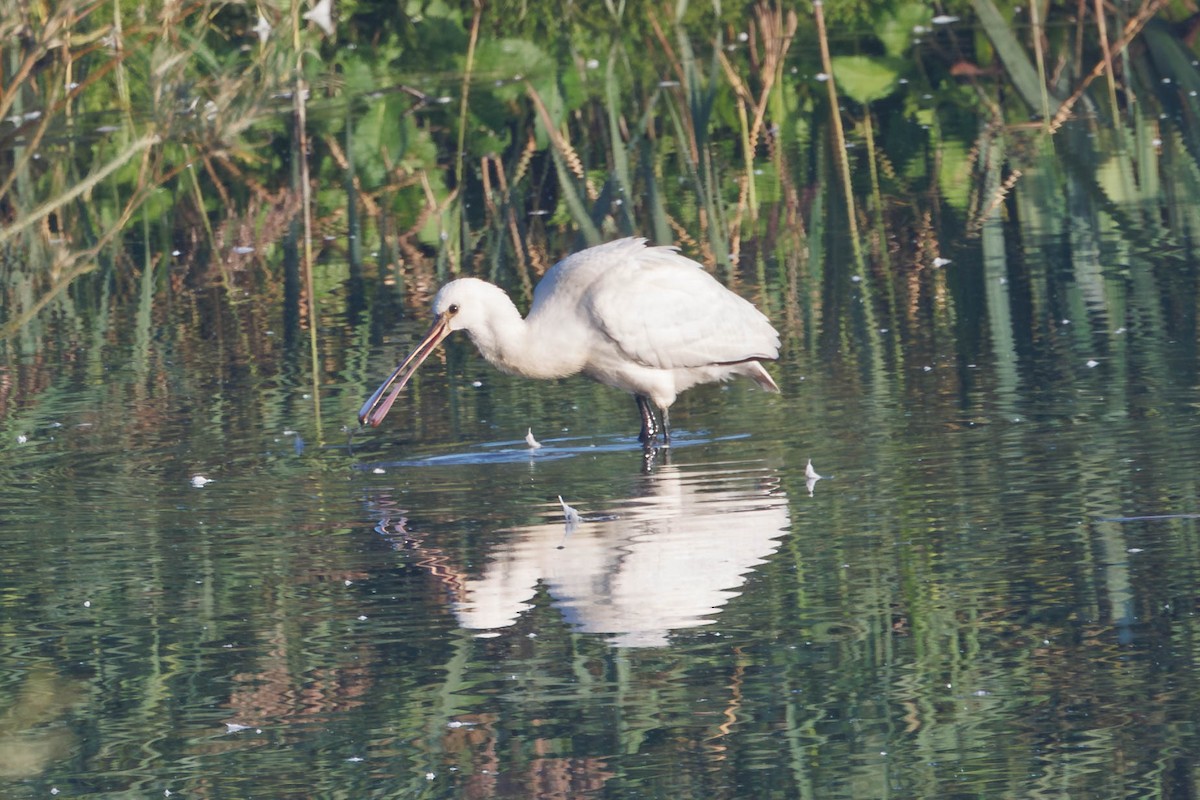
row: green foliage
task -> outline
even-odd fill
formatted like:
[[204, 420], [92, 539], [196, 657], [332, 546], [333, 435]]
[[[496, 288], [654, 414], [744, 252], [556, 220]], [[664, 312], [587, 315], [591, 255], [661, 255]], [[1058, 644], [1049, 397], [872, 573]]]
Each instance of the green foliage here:
[[894, 4], [885, 12], [878, 15], [875, 21], [874, 32], [881, 42], [887, 55], [898, 59], [910, 50], [916, 30], [930, 27], [933, 14], [930, 6], [922, 2], [905, 2]]
[[843, 55], [832, 58], [834, 74], [839, 89], [860, 104], [866, 105], [891, 95], [896, 89], [903, 65], [899, 60], [859, 55]]
[[[340, 226], [342, 215], [368, 212], [363, 244], [381, 250], [389, 230], [454, 270], [483, 242], [516, 259], [549, 228], [569, 227], [589, 240], [622, 232], [692, 241], [726, 269], [743, 242], [766, 234], [780, 205], [809, 214], [845, 207], [825, 197], [831, 112], [809, 9], [801, 8], [793, 47], [775, 72], [764, 54], [780, 40], [784, 5], [573, 1], [550, 14], [528, 0], [388, 3], [360, 0], [339, 3], [332, 37], [305, 20], [293, 31], [290, 4], [213, 2], [153, 9], [131, 3], [101, 8], [75, 0], [56, 7], [34, 5], [0, 23], [11, 84], [3, 87], [4, 116], [21, 122], [0, 128], [0, 211], [7, 239], [40, 253], [43, 295], [56, 295], [82, 272], [52, 266], [55, 257], [94, 265], [95, 248], [125, 240], [199, 240], [201, 250], [219, 247], [242, 214], [269, 206], [296, 212], [296, 86], [301, 74], [307, 83], [305, 132], [319, 218]], [[938, 7], [963, 23], [933, 24], [933, 7], [910, 0], [882, 4], [832, 0], [823, 7], [831, 30], [832, 69], [848, 131], [873, 141], [850, 140], [857, 192], [871, 184], [870, 206], [881, 241], [890, 221], [943, 213], [967, 218], [997, 204], [972, 183], [983, 127], [1024, 123], [1042, 91], [1028, 37], [1011, 24], [1012, 5], [981, 0]], [[1188, 90], [1200, 82], [1188, 48], [1162, 20], [1154, 19], [1144, 35], [1145, 55], [1121, 61], [1122, 81], [1143, 105], [1180, 113], [1179, 139], [1196, 159], [1200, 110]], [[1112, 202], [1154, 192], [1164, 172], [1152, 164], [1098, 159], [1089, 186]], [[1076, 6], [1051, 5], [1046, 12], [1046, 60], [1072, 64], [1062, 75], [1085, 75], [1100, 56], [1087, 25], [1079, 42], [1054, 28]], [[1006, 139], [1004, 175], [1038, 165], [1022, 137], [1053, 134], [1023, 129]], [[1140, 162], [1156, 157], [1148, 125], [1130, 128]], [[839, 233], [829, 221], [793, 217], [794, 228]], [[1113, 103], [1095, 82], [1086, 92], [1103, 109]], [[70, 241], [76, 249], [47, 256], [49, 240]], [[993, 49], [1008, 72], [994, 72]]]

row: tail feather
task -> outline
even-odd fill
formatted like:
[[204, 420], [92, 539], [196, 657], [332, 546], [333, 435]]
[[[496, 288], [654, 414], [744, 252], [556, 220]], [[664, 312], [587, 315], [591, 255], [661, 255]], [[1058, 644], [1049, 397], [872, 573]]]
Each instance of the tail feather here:
[[764, 390], [775, 393], [780, 393], [780, 389], [773, 379], [760, 362], [756, 361], [747, 361], [745, 375], [753, 380]]

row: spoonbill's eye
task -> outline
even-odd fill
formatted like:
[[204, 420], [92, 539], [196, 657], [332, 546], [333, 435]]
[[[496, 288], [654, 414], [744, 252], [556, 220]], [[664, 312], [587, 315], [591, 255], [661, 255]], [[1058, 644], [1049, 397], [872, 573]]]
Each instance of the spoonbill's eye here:
[[451, 304], [447, 310], [449, 314], [456, 314], [459, 310], [459, 306], [456, 304]]

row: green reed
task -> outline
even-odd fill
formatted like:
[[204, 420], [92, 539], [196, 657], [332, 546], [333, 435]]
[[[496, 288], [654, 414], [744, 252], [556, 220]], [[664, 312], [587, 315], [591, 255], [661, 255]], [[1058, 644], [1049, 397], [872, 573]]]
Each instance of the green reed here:
[[[926, 302], [950, 314], [938, 275], [924, 267], [942, 242], [980, 234], [980, 221], [995, 213], [1035, 231], [1068, 229], [1050, 198], [1066, 179], [1106, 209], [1191, 192], [1196, 184], [1200, 111], [1189, 91], [1200, 83], [1190, 55], [1149, 0], [1125, 17], [1098, 18], [1098, 5], [1066, 35], [1064, 5], [1038, 3], [1028, 26], [989, 0], [958, 7], [964, 22], [937, 29], [925, 4], [899, 3], [864, 33], [865, 12], [854, 3], [831, 3], [809, 16], [763, 0], [749, 14], [683, 2], [666, 15], [648, 4], [611, 4], [601, 20], [573, 10], [551, 19], [512, 13], [505, 3], [432, 7], [419, 20], [349, 7], [331, 34], [293, 13], [214, 2], [156, 8], [69, 3], [0, 22], [0, 34], [28, 26], [32, 37], [4, 37], [5, 76], [0, 112], [21, 122], [0, 132], [0, 246], [26, 254], [35, 287], [32, 302], [11, 296], [2, 321], [10, 335], [98, 266], [97, 253], [139, 238], [188, 243], [185, 270], [216, 275], [229, 298], [270, 298], [272, 239], [257, 240], [240, 220], [259, 213], [273, 231], [292, 214], [312, 215], [302, 239], [308, 265], [354, 230], [351, 272], [371, 282], [359, 259], [375, 252], [380, 276], [402, 288], [478, 268], [529, 295], [536, 277], [569, 247], [632, 233], [681, 244], [732, 282], [784, 285], [803, 273], [802, 297], [859, 274], [862, 306], [817, 308], [787, 318], [845, 316], [866, 348]], [[1132, 144], [1110, 165], [1061, 130], [1085, 95], [1118, 120], [1117, 134]], [[1124, 90], [1145, 108], [1182, 107], [1179, 128], [1160, 137], [1145, 115], [1122, 113], [1110, 82], [1117, 69]], [[1005, 134], [1000, 164], [973, 171], [969, 155], [993, 146], [972, 121], [982, 116]], [[321, 288], [305, 280], [306, 318], [315, 328]], [[239, 261], [220, 257], [232, 247], [261, 247], [262, 254]], [[950, 61], [962, 52], [978, 54], [975, 68]], [[109, 259], [115, 270], [145, 269], [129, 259]], [[803, 272], [786, 255], [797, 248], [806, 255]], [[897, 130], [920, 123], [919, 143]], [[985, 76], [990, 51], [1003, 69]], [[866, 52], [847, 33], [878, 43]], [[1128, 56], [1133, 41], [1145, 43], [1144, 55]]]

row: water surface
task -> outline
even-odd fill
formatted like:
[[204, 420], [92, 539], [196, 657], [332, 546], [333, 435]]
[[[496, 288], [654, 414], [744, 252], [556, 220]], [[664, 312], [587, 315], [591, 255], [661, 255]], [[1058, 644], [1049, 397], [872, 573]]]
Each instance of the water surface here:
[[[1186, 787], [1195, 741], [1196, 468], [1200, 460], [1194, 340], [1161, 340], [1131, 320], [1120, 333], [1106, 320], [1044, 320], [1051, 344], [999, 355], [987, 337], [972, 349], [910, 348], [872, 374], [834, 355], [791, 347], [774, 370], [784, 393], [775, 397], [740, 382], [687, 392], [673, 411], [677, 445], [647, 465], [634, 438], [638, 420], [630, 398], [580, 379], [535, 384], [495, 373], [462, 341], [426, 368], [381, 428], [357, 431], [353, 409], [424, 326], [419, 317], [393, 323], [385, 340], [360, 352], [350, 334], [331, 338], [330, 358], [358, 359], [357, 376], [322, 386], [319, 425], [309, 383], [289, 377], [305, 353], [280, 347], [270, 363], [255, 363], [228, 346], [235, 322], [184, 344], [156, 326], [148, 345], [118, 334], [97, 348], [69, 349], [40, 400], [5, 420], [1, 497], [5, 543], [0, 691], [8, 700], [0, 732], [0, 784], [6, 797], [250, 796], [611, 797], [1121, 796]], [[568, 526], [559, 496], [583, 516]], [[544, 446], [532, 451], [523, 440], [529, 427]], [[14, 363], [10, 375], [34, 374], [30, 364]], [[824, 479], [805, 481], [808, 460]]]

